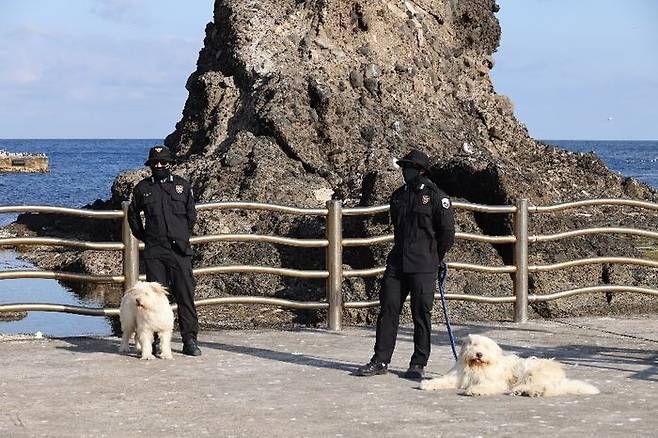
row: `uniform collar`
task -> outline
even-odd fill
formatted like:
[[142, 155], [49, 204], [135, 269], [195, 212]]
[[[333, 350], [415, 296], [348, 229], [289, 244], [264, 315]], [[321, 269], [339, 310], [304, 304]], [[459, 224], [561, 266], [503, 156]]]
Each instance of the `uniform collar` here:
[[[170, 174], [169, 177], [162, 181], [161, 180], [162, 183], [167, 182], [172, 182], [173, 184], [173, 174]], [[156, 182], [160, 182], [160, 181], [156, 181], [154, 177], [152, 175], [149, 179], [151, 183], [151, 184], [155, 184]]]
[[[416, 183], [412, 186], [413, 190], [417, 192], [422, 190], [426, 188], [427, 186], [427, 178], [421, 175], [418, 179]], [[407, 190], [411, 187], [407, 184], [405, 184], [405, 190]]]

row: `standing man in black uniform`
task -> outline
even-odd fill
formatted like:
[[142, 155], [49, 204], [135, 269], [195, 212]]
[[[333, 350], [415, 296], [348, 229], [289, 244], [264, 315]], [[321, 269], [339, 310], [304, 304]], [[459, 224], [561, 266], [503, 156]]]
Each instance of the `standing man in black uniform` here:
[[394, 229], [394, 246], [389, 254], [380, 294], [380, 312], [378, 316], [374, 354], [368, 364], [359, 367], [356, 375], [367, 376], [386, 373], [394, 350], [401, 311], [407, 296], [411, 292], [411, 310], [414, 327], [414, 351], [405, 377], [418, 379], [422, 378], [430, 353], [431, 314], [439, 266], [454, 241], [454, 218], [452, 206], [448, 196], [426, 177], [429, 170], [429, 157], [419, 150], [413, 150], [396, 163], [401, 166], [405, 184], [392, 194], [390, 202], [390, 214]]
[[[144, 257], [147, 281], [155, 281], [170, 288], [178, 305], [178, 320], [183, 343], [183, 354], [194, 356], [202, 355], [197, 343], [198, 319], [194, 301], [195, 283], [192, 270], [192, 257], [193, 253], [189, 240], [192, 229], [196, 221], [195, 203], [190, 185], [185, 179], [171, 173], [172, 156], [168, 148], [163, 146], [157, 146], [150, 149], [148, 160], [144, 163], [151, 168], [152, 176], [144, 179], [134, 187], [128, 213], [129, 225], [134, 236], [145, 243]], [[159, 339], [154, 342], [154, 352], [159, 351]], [[140, 214], [143, 210], [145, 217], [145, 226], [142, 222]]]

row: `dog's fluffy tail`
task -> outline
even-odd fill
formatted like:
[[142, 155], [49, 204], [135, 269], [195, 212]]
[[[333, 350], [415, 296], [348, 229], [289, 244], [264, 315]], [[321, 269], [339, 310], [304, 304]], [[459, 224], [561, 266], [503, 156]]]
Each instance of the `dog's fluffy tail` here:
[[586, 382], [580, 380], [568, 379], [564, 379], [559, 386], [559, 390], [562, 394], [585, 395], [594, 395], [600, 393], [599, 389], [592, 385]]

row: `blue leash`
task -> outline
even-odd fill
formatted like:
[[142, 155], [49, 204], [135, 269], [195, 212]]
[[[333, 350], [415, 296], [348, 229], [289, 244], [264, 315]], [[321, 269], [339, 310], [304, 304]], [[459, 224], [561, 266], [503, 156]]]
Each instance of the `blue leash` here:
[[455, 344], [455, 340], [453, 334], [448, 315], [447, 304], [445, 297], [444, 285], [447, 277], [448, 269], [446, 263], [443, 261], [440, 267], [440, 272], [438, 280], [438, 286], [442, 304], [443, 312], [448, 334], [450, 341], [452, 351], [455, 361], [457, 361], [457, 356]]

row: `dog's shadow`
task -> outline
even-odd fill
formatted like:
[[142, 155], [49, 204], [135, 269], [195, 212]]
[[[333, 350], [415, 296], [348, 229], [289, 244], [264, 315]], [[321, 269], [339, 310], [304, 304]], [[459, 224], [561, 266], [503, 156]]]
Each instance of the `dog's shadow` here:
[[121, 339], [88, 337], [67, 337], [65, 338], [58, 338], [58, 340], [67, 342], [69, 345], [57, 346], [54, 348], [68, 351], [74, 353], [81, 353], [85, 354], [100, 353], [122, 355], [130, 355], [134, 353], [121, 353], [118, 351]]
[[[56, 349], [68, 351], [72, 353], [85, 354], [111, 354], [113, 355], [140, 358], [141, 354], [134, 345], [134, 341], [130, 341], [130, 352], [120, 352], [119, 347], [121, 343], [121, 338], [108, 338], [86, 337], [66, 337], [57, 339], [65, 342], [69, 345], [55, 346]], [[176, 349], [178, 343], [176, 339], [172, 339], [172, 351], [175, 353], [181, 353], [182, 347]]]

